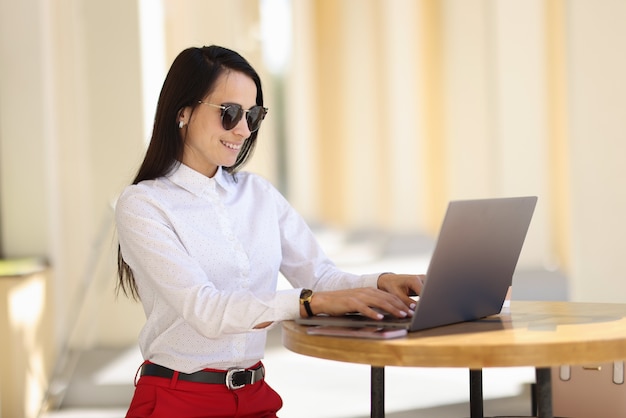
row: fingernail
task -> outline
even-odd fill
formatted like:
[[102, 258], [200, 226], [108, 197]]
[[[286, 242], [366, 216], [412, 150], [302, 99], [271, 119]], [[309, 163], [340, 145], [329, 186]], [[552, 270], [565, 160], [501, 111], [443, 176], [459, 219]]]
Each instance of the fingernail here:
[[414, 311], [417, 305], [415, 304], [417, 303], [411, 303], [410, 305], [410, 309]]
[[409, 314], [405, 311], [401, 311], [400, 314], [402, 317], [405, 317]]
[[377, 319], [383, 319], [384, 317], [384, 315], [379, 313], [376, 315]]

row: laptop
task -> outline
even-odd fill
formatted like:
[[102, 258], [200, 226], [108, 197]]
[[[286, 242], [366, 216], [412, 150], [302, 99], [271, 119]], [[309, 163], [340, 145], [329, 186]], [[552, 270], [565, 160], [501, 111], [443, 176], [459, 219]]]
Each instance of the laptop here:
[[395, 328], [405, 329], [410, 332], [462, 322], [471, 321], [500, 313], [513, 277], [514, 272], [527, 233], [537, 200], [536, 196], [453, 201], [449, 203], [426, 274], [426, 281], [418, 300], [414, 315], [409, 318], [396, 318], [389, 315], [378, 321], [354, 313], [341, 316], [328, 316], [320, 315], [309, 318], [298, 318], [296, 322], [303, 325], [311, 325], [355, 328], [360, 327]]

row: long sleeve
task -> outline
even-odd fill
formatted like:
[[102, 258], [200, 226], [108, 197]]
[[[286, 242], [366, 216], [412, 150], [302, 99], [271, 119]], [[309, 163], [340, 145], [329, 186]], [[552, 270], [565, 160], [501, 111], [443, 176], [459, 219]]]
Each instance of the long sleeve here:
[[[248, 173], [239, 173], [236, 181], [220, 169], [214, 178], [208, 178], [181, 164], [168, 176], [127, 187], [118, 200], [116, 207], [117, 232], [123, 257], [133, 271], [147, 320], [138, 339], [144, 358], [183, 372], [191, 372], [207, 367], [247, 366], [262, 358], [267, 331], [253, 329], [257, 324], [295, 318], [299, 314], [298, 295], [302, 286], [318, 290], [375, 285], [375, 276], [356, 276], [342, 272], [327, 258], [304, 221], [268, 181]], [[279, 269], [296, 288], [276, 291]]]

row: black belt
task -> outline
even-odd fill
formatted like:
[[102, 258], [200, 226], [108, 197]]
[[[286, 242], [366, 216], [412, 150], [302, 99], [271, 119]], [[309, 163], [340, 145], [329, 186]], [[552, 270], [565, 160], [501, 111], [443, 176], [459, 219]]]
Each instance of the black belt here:
[[[233, 368], [223, 372], [204, 371], [200, 371], [189, 374], [179, 372], [178, 379], [181, 380], [199, 383], [218, 384], [226, 385], [230, 389], [237, 389], [249, 384], [254, 384], [264, 378], [264, 368], [262, 364], [254, 369]], [[167, 378], [171, 379], [174, 375], [175, 371], [160, 365], [151, 363], [145, 363], [141, 369], [141, 376], [151, 376]]]

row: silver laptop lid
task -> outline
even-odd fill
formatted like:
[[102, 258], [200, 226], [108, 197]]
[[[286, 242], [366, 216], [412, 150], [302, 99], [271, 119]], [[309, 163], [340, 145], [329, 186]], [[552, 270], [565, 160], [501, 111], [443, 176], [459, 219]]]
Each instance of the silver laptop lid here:
[[499, 313], [512, 280], [513, 275], [537, 201], [537, 197], [523, 197], [454, 201], [449, 204], [427, 272], [427, 280], [409, 330], [416, 330], [472, 320]]
[[327, 325], [352, 327], [375, 326], [389, 328], [407, 328], [414, 331], [478, 319], [500, 312], [514, 273], [538, 197], [517, 197], [511, 198], [453, 201], [449, 204], [427, 272], [427, 281], [421, 293], [416, 311], [412, 318], [376, 321], [359, 315], [348, 315], [332, 317], [322, 316], [295, 319], [297, 323], [309, 325]]

